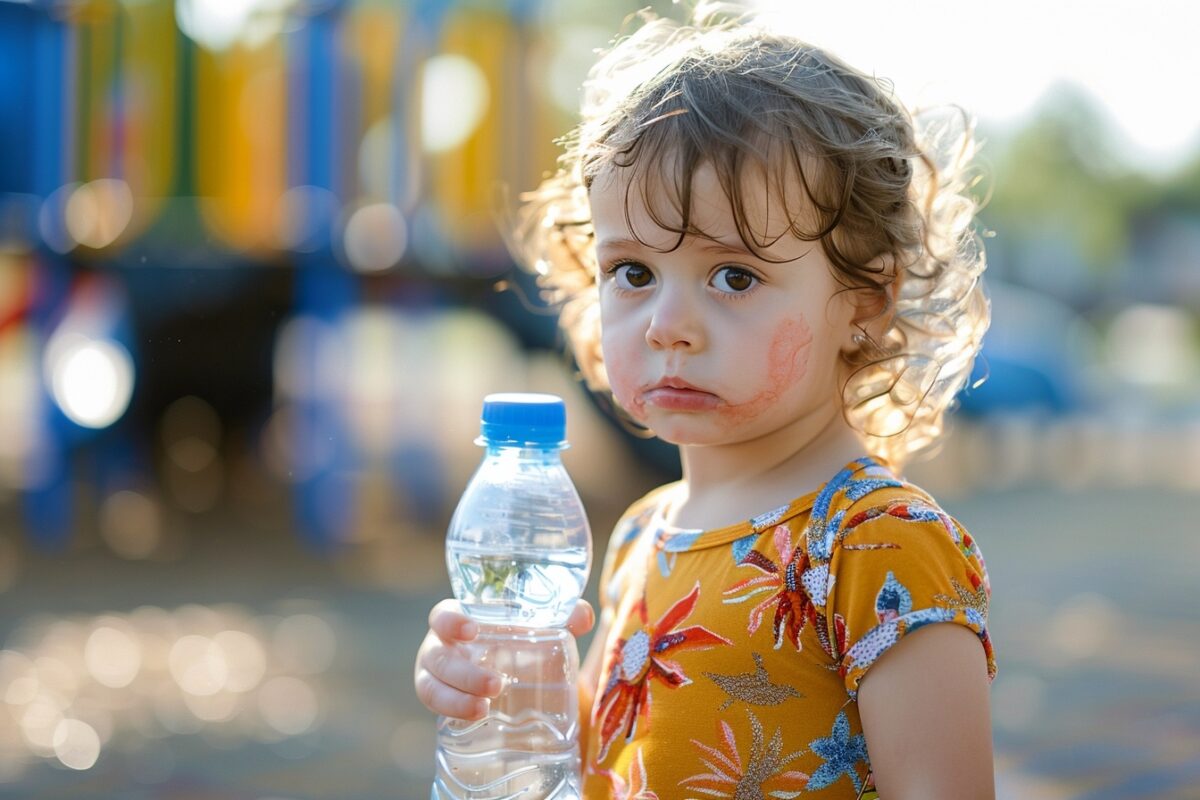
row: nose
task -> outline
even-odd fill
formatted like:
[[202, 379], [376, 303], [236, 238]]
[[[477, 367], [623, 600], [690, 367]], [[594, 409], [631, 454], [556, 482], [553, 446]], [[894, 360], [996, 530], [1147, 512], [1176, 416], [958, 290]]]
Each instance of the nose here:
[[645, 337], [652, 349], [696, 351], [704, 347], [705, 335], [702, 313], [697, 299], [692, 297], [685, 290], [664, 286], [657, 293]]

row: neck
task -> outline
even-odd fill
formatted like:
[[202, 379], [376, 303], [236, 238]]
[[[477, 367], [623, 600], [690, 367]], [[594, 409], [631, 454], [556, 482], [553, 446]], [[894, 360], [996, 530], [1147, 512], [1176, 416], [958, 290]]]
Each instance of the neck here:
[[838, 408], [821, 409], [792, 423], [785, 428], [758, 439], [721, 446], [684, 446], [680, 448], [684, 483], [679, 502], [673, 506], [674, 524], [684, 527], [716, 527], [740, 521], [784, 504], [824, 483], [849, 462], [866, 454], [862, 441], [843, 419]]

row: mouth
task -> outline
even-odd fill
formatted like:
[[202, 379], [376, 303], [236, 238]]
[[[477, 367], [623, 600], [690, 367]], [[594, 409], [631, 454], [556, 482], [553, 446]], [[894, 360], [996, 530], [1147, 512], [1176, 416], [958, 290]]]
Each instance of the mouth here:
[[722, 402], [718, 396], [678, 378], [666, 378], [642, 390], [642, 398], [646, 405], [669, 411], [699, 411], [715, 409]]

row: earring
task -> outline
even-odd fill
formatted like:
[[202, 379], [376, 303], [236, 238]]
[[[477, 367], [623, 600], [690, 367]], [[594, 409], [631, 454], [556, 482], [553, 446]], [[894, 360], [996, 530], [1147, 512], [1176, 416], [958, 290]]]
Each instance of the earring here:
[[856, 346], [859, 351], [869, 355], [879, 355], [882, 351], [882, 347], [868, 334], [864, 332], [860, 332], [851, 335], [851, 342]]

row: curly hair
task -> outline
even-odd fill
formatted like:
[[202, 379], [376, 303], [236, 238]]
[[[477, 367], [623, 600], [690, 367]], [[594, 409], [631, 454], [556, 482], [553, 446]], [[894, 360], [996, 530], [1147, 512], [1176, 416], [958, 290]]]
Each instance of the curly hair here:
[[977, 181], [971, 162], [977, 147], [972, 121], [964, 111], [909, 112], [894, 98], [889, 84], [858, 71], [818, 47], [765, 29], [744, 13], [730, 18], [722, 6], [700, 6], [687, 24], [640, 12], [641, 26], [603, 53], [588, 75], [579, 126], [559, 142], [565, 147], [557, 172], [523, 197], [508, 235], [515, 259], [538, 276], [539, 286], [560, 311], [559, 322], [588, 387], [597, 392], [610, 391], [601, 351], [596, 256], [587, 192], [597, 176], [614, 167], [634, 170], [629, 186], [641, 186], [642, 200], [658, 225], [679, 235], [707, 236], [691, 219], [692, 180], [698, 168], [710, 164], [730, 202], [742, 242], [756, 256], [772, 241], [750, 226], [745, 211], [743, 178], [751, 168], [760, 171], [785, 210], [790, 235], [819, 243], [844, 290], [874, 296], [874, 337], [861, 323], [854, 350], [842, 353], [848, 376], [841, 388], [844, 418], [860, 433], [868, 450], [901, 469], [911, 456], [934, 446], [943, 431], [945, 414], [969, 376], [991, 316], [982, 280], [986, 257], [974, 222], [978, 204], [968, 193]]

